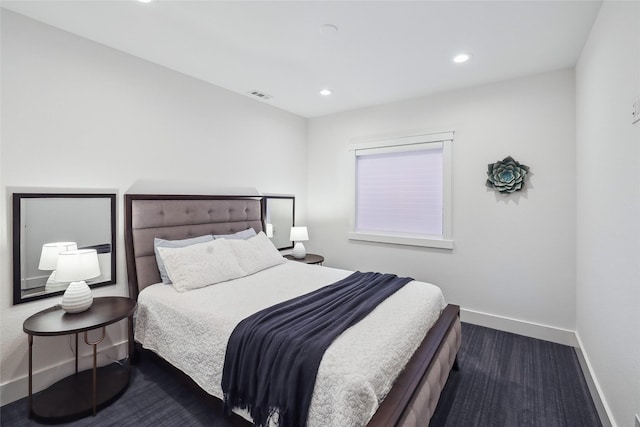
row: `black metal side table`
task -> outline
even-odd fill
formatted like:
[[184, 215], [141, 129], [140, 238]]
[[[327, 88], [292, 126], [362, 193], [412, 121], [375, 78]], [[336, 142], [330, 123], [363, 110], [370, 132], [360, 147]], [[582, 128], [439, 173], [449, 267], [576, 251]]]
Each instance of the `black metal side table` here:
[[[28, 404], [30, 417], [49, 422], [64, 422], [85, 417], [96, 412], [116, 400], [128, 387], [130, 375], [130, 362], [133, 356], [133, 315], [136, 304], [134, 300], [124, 297], [95, 297], [92, 306], [84, 312], [71, 314], [56, 306], [41, 311], [27, 318], [23, 325], [23, 331], [28, 334], [29, 352], [29, 391]], [[33, 336], [55, 336], [75, 334], [75, 374], [61, 380], [34, 395], [32, 387], [33, 363]], [[125, 366], [115, 363], [97, 368], [97, 345], [105, 338], [106, 326], [128, 318], [128, 345], [129, 359]], [[84, 333], [84, 340], [87, 345], [93, 346], [93, 368], [78, 372], [78, 333]], [[101, 337], [94, 341], [89, 341], [88, 332], [102, 327]]]
[[314, 254], [309, 254], [309, 253], [303, 258], [294, 258], [293, 255], [285, 255], [284, 257], [287, 259], [295, 261], [302, 262], [308, 264], [312, 264], [321, 265], [324, 261], [324, 257], [320, 255]]

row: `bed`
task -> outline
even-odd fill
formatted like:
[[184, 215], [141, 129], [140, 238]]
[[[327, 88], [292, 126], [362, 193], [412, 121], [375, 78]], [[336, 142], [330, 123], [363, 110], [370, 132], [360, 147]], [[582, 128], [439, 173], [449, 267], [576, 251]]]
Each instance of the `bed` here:
[[[264, 206], [261, 198], [237, 196], [147, 195], [125, 194], [125, 240], [130, 297], [138, 301], [135, 340], [184, 372], [209, 394], [221, 399], [219, 363], [213, 361], [224, 357], [228, 335], [238, 321], [253, 311], [326, 285], [346, 276], [348, 271], [287, 261], [249, 276], [188, 292], [176, 293], [172, 286], [162, 285], [154, 250], [154, 238], [177, 240], [205, 235], [225, 235], [252, 228], [257, 234], [264, 229]], [[450, 371], [456, 363], [456, 356], [460, 343], [459, 306], [445, 304], [439, 289], [431, 285], [415, 281], [409, 283], [354, 327], [348, 330], [327, 350], [319, 369], [309, 416], [309, 425], [365, 425], [369, 427], [396, 426], [424, 426], [431, 417]], [[417, 322], [427, 328], [393, 346], [409, 349], [401, 353], [400, 361], [372, 363], [380, 365], [385, 374], [366, 372], [371, 363], [362, 363], [358, 358], [378, 353], [383, 354], [391, 339], [401, 338], [420, 328], [410, 322]], [[411, 301], [429, 300], [415, 305], [416, 316], [400, 316], [405, 320], [394, 322], [393, 329], [384, 325], [386, 316], [411, 310], [402, 308], [400, 298]], [[322, 384], [346, 383], [363, 383], [372, 390], [326, 390]], [[354, 355], [352, 339], [357, 342], [374, 331], [376, 335], [373, 341]], [[169, 347], [167, 343], [178, 341], [178, 349], [193, 348], [185, 354]], [[356, 402], [351, 413], [339, 406], [342, 402]], [[335, 398], [343, 393], [354, 395], [351, 399]], [[372, 375], [372, 379], [363, 380], [357, 375]], [[289, 283], [290, 276], [299, 278], [295, 284]], [[358, 365], [363, 365], [362, 373], [354, 371]]]

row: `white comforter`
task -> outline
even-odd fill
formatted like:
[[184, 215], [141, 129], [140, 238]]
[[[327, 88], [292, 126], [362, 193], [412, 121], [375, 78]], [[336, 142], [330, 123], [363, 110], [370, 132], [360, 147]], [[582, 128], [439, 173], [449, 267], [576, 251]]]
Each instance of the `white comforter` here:
[[[246, 277], [182, 293], [176, 292], [172, 286], [160, 284], [147, 287], [139, 295], [134, 337], [146, 348], [152, 350], [188, 375], [205, 391], [222, 399], [221, 380], [227, 341], [236, 325], [254, 312], [288, 299], [304, 294], [348, 276], [352, 272], [290, 261]], [[308, 419], [310, 427], [341, 427], [366, 425], [412, 355], [445, 306], [444, 298], [439, 288], [430, 284], [412, 281], [382, 303], [367, 317], [341, 335], [327, 350], [320, 365]]]

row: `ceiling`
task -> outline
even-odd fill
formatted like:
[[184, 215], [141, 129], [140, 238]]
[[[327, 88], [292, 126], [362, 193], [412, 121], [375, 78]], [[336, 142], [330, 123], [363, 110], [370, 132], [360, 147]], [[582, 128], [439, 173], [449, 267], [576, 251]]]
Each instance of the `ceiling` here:
[[[273, 96], [260, 101], [305, 117], [315, 117], [342, 111], [574, 66], [601, 5], [601, 1], [275, 1], [201, 1], [157, 0], [145, 4], [135, 0], [105, 1], [49, 1], [2, 1], [2, 7], [130, 54], [244, 95], [254, 90]], [[472, 59], [464, 64], [453, 63], [452, 56], [463, 51], [472, 53]], [[323, 96], [318, 93], [323, 88], [332, 89], [333, 95]], [[326, 23], [336, 27], [338, 31], [327, 30]]]

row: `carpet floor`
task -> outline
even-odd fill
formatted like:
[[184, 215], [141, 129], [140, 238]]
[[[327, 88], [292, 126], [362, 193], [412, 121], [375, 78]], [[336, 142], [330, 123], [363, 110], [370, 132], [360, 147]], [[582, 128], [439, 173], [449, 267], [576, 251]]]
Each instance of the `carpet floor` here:
[[[543, 427], [602, 426], [591, 398], [574, 349], [570, 347], [468, 324], [462, 324], [462, 345], [459, 355], [459, 370], [451, 373], [438, 406], [429, 427], [499, 427], [539, 426]], [[178, 376], [156, 357], [145, 355], [139, 363], [133, 367], [130, 386], [116, 402], [98, 412], [97, 416], [59, 425], [78, 426], [187, 426], [237, 427], [237, 419], [223, 417], [220, 403], [189, 382]], [[42, 425], [27, 418], [27, 398], [3, 406], [0, 410], [0, 422], [3, 427]]]

